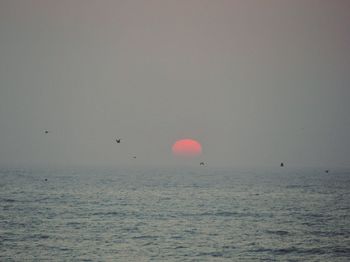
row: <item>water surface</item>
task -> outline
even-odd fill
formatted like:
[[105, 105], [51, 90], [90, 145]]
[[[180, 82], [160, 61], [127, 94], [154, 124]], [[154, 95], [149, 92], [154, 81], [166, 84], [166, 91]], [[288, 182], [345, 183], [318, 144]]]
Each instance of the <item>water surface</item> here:
[[199, 168], [91, 169], [44, 170], [24, 169], [0, 169], [0, 261], [40, 261], [45, 260], [66, 261], [244, 261], [349, 261], [350, 254], [350, 172], [338, 170], [328, 173], [315, 169], [289, 169], [285, 168], [266, 170], [224, 169], [203, 167]]

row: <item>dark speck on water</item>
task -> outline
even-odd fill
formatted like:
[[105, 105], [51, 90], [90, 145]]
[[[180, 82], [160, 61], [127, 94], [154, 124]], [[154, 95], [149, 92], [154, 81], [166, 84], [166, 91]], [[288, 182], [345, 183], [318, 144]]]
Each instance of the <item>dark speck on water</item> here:
[[[350, 261], [350, 172], [342, 170], [332, 170], [332, 177], [321, 170], [281, 168], [259, 170], [198, 168], [182, 168], [126, 169], [34, 170], [0, 169], [0, 261], [225, 261]], [[39, 181], [51, 181], [44, 187]]]

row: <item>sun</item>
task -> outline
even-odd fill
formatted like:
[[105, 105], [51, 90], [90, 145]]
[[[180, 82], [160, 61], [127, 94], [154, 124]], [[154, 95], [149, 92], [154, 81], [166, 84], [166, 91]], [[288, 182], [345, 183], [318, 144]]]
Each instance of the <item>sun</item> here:
[[182, 140], [178, 140], [173, 144], [172, 149], [173, 154], [177, 156], [188, 157], [195, 157], [201, 155], [202, 151], [202, 147], [200, 143], [198, 141], [191, 139], [180, 139]]

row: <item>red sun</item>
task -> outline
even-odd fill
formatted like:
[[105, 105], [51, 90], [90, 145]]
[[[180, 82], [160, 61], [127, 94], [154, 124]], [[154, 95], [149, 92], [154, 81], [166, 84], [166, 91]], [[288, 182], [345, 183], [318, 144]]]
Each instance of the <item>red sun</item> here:
[[176, 141], [173, 145], [172, 148], [172, 150], [173, 154], [177, 156], [192, 157], [200, 155], [202, 152], [202, 147], [200, 143], [198, 141], [190, 139], [184, 139]]

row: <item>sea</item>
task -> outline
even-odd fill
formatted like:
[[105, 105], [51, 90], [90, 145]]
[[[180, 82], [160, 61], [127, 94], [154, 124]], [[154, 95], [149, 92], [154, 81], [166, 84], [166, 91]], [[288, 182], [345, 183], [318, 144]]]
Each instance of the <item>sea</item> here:
[[68, 168], [0, 168], [0, 261], [350, 261], [350, 170], [330, 170], [327, 174], [324, 169], [310, 168], [215, 168], [207, 166], [195, 167], [180, 167]]

